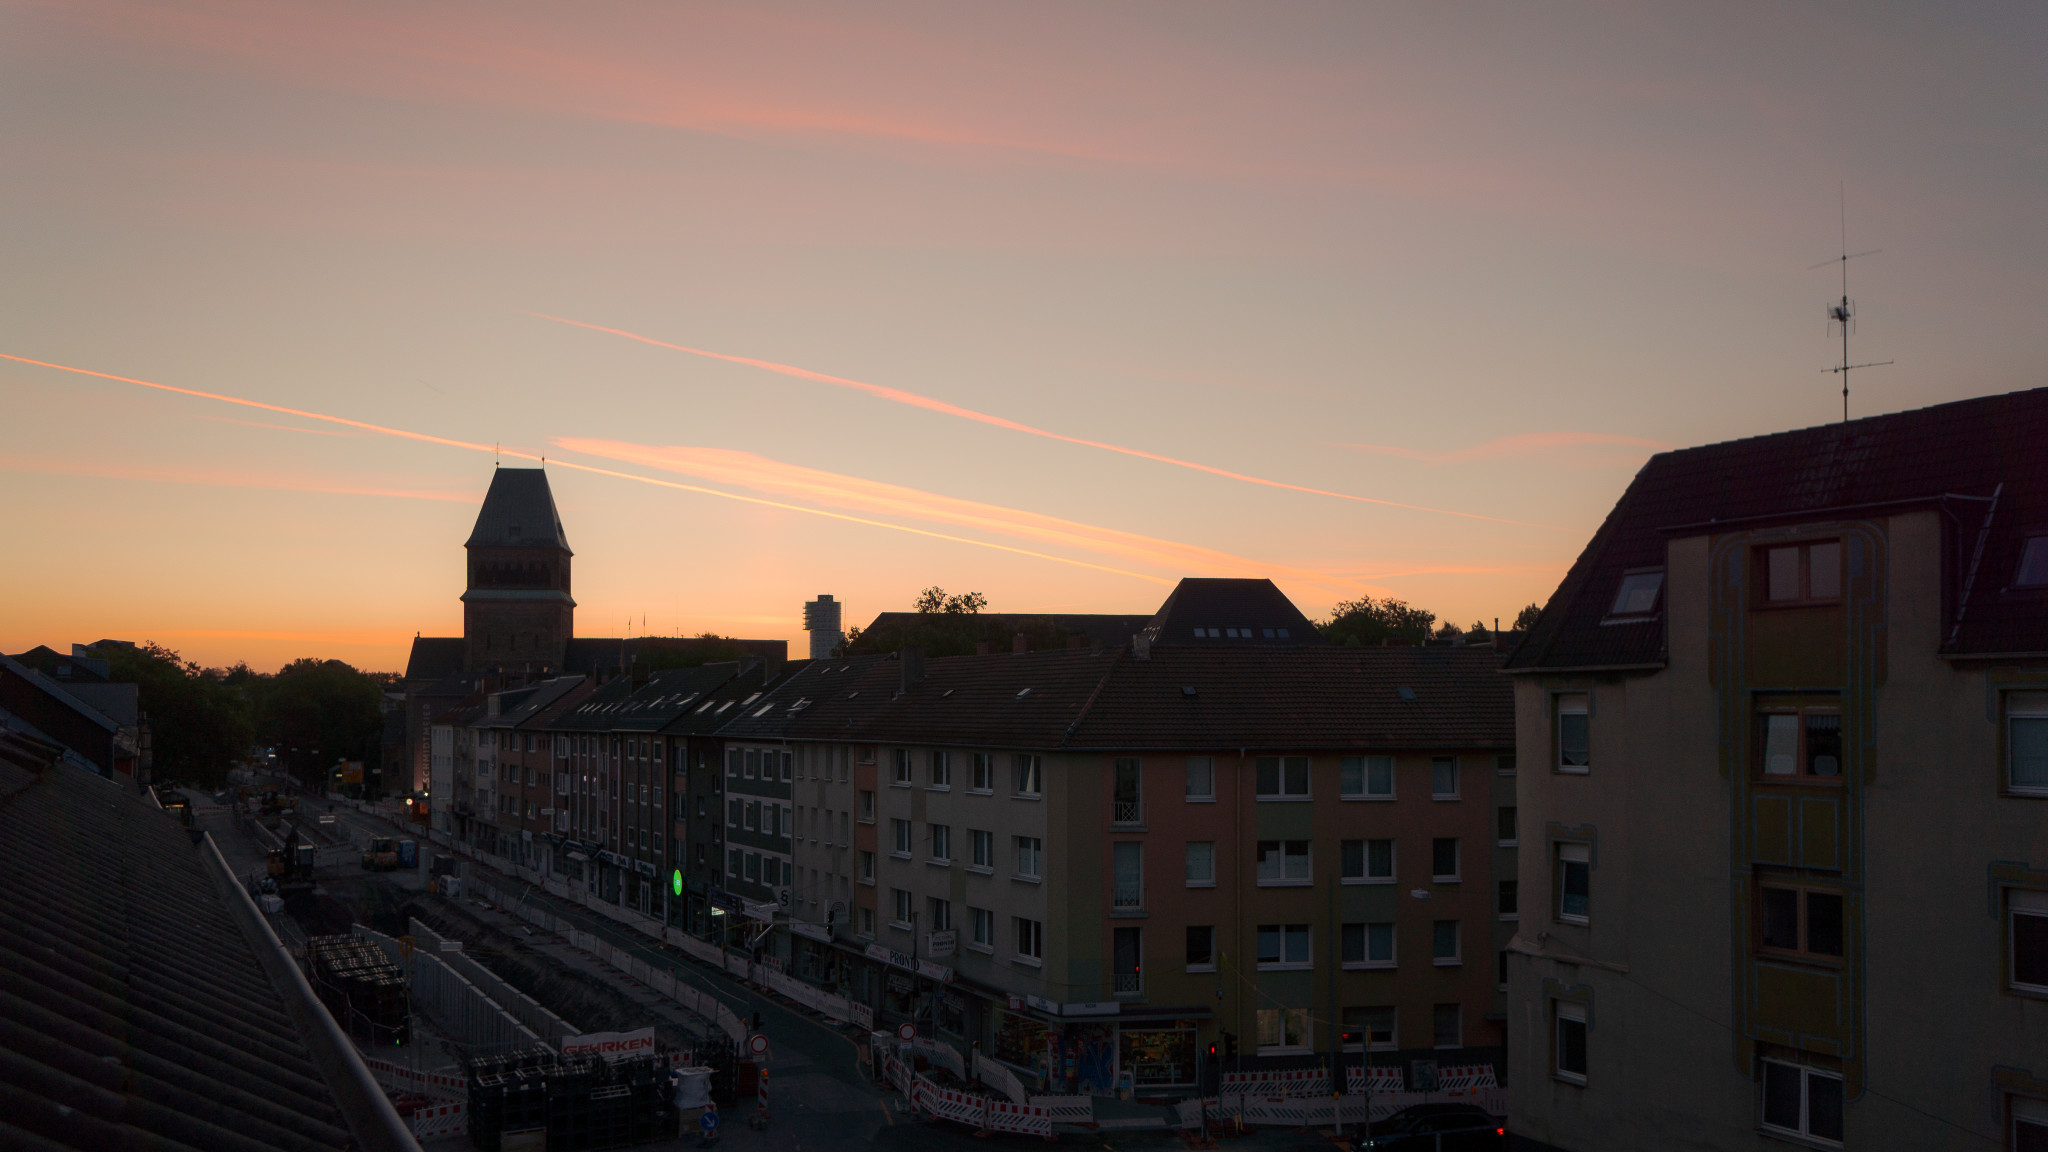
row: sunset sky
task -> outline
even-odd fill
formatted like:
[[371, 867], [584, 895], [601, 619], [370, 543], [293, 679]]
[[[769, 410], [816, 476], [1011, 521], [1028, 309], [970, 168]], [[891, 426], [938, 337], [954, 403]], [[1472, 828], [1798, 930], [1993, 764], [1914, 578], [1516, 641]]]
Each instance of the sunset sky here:
[[463, 542], [494, 464], [545, 456], [575, 559], [578, 635], [702, 632], [798, 640], [801, 602], [832, 592], [857, 624], [933, 585], [983, 592], [993, 610], [1150, 612], [1180, 575], [1270, 575], [1311, 616], [1356, 595], [1395, 595], [1463, 624], [1543, 600], [1649, 453], [1839, 419], [1825, 319], [1845, 193], [1851, 266], [1856, 359], [1898, 361], [1853, 376], [1852, 413], [1868, 414], [2048, 384], [2048, 10], [2038, 6], [1195, 4], [187, 3], [0, 3], [0, 612], [0, 651], [113, 637], [158, 641], [208, 665], [328, 656], [395, 671], [413, 634], [459, 635]]

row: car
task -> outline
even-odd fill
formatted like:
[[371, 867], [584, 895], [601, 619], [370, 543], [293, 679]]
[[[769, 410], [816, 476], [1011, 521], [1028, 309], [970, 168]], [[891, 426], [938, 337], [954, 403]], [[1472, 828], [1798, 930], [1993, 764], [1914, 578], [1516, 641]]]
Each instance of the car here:
[[1475, 1105], [1454, 1103], [1434, 1103], [1413, 1105], [1371, 1125], [1370, 1134], [1357, 1137], [1351, 1147], [1361, 1152], [1498, 1152], [1506, 1147], [1505, 1127], [1501, 1120]]

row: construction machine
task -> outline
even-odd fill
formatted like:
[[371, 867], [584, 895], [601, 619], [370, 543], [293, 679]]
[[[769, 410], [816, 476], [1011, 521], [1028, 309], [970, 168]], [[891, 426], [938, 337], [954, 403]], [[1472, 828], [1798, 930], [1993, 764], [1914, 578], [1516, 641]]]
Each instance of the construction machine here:
[[371, 837], [366, 851], [362, 855], [362, 866], [363, 870], [380, 871], [396, 870], [399, 866], [399, 855], [397, 845], [393, 837]]

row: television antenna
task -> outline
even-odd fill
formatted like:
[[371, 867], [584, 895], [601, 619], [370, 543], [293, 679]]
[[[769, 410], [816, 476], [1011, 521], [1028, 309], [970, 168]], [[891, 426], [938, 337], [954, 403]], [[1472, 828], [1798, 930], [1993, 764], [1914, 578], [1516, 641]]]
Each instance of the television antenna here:
[[1852, 259], [1878, 254], [1882, 249], [1868, 250], [1852, 254], [1847, 252], [1846, 227], [1845, 185], [1841, 195], [1842, 255], [1810, 266], [1809, 271], [1840, 264], [1842, 292], [1839, 302], [1832, 302], [1827, 306], [1828, 334], [1833, 335], [1838, 328], [1842, 339], [1842, 356], [1838, 365], [1822, 370], [1842, 376], [1843, 421], [1848, 422], [1849, 372], [1854, 369], [1890, 365], [1894, 360], [1851, 364], [1849, 354], [1849, 337], [1854, 330], [1855, 306], [1848, 294], [1847, 281], [1847, 262]]

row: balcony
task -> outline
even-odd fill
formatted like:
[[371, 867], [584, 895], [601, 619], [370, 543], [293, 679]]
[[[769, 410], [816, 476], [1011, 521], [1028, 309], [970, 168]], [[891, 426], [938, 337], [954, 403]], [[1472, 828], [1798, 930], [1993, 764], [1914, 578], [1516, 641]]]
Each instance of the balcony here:
[[1121, 912], [1140, 910], [1143, 906], [1142, 885], [1118, 883], [1113, 886], [1113, 911]]
[[1120, 997], [1142, 995], [1143, 989], [1142, 972], [1119, 972], [1113, 975], [1113, 994]]
[[1142, 802], [1137, 799], [1124, 799], [1120, 798], [1113, 801], [1112, 821], [1117, 825], [1138, 825], [1143, 823]]

